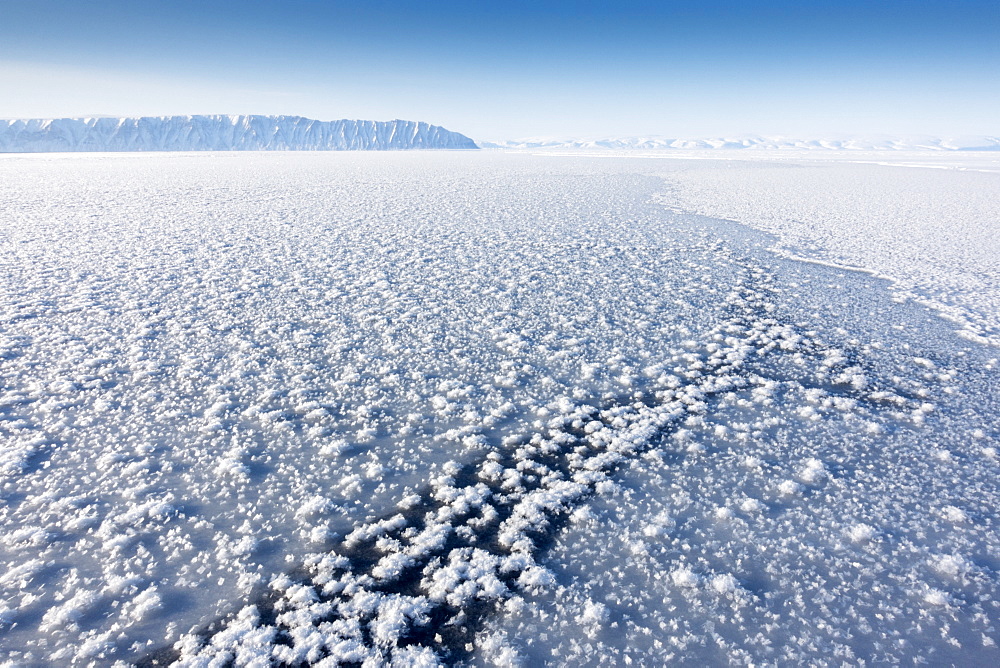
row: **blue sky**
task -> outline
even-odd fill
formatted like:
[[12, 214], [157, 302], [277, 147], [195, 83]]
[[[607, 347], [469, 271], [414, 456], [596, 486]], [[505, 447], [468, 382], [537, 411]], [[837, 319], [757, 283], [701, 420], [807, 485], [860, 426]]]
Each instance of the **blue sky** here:
[[427, 120], [481, 139], [542, 135], [583, 136], [637, 135], [698, 136], [749, 134], [1000, 134], [1000, 0], [900, 0], [767, 2], [707, 0], [700, 2], [438, 2], [328, 1], [48, 0], [0, 1], [0, 117], [214, 113], [296, 114], [325, 120], [343, 118]]

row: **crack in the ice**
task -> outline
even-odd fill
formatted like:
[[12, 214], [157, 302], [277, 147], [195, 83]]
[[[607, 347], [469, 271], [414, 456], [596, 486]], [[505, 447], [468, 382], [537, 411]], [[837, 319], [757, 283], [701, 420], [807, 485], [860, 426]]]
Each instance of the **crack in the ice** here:
[[659, 444], [682, 417], [706, 412], [707, 402], [725, 392], [746, 388], [763, 376], [747, 372], [751, 355], [763, 358], [773, 351], [794, 350], [813, 356], [826, 356], [819, 382], [840, 395], [866, 399], [860, 387], [830, 379], [834, 370], [851, 369], [856, 360], [825, 349], [819, 342], [771, 318], [773, 277], [760, 269], [749, 269], [749, 282], [733, 291], [727, 303], [733, 318], [698, 345], [699, 354], [689, 352], [688, 381], [664, 392], [602, 405], [565, 403], [563, 412], [550, 420], [546, 431], [493, 450], [481, 460], [461, 466], [453, 464], [399, 511], [355, 528], [335, 550], [308, 556], [302, 566], [273, 580], [270, 589], [253, 597], [249, 605], [231, 618], [221, 620], [175, 644], [140, 658], [137, 665], [207, 665], [208, 660], [239, 664], [253, 659], [288, 665], [310, 665], [325, 659], [334, 665], [398, 659], [413, 663], [453, 663], [470, 657], [477, 629], [519, 589], [529, 591], [552, 583], [555, 577], [536, 560], [553, 544], [573, 509], [611, 483], [611, 475], [624, 463]]

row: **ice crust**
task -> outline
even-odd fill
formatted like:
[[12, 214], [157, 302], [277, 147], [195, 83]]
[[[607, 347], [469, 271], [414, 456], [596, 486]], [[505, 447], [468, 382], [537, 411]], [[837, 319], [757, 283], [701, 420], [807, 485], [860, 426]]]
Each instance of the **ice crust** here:
[[476, 144], [468, 137], [427, 123], [401, 120], [386, 121], [340, 120], [324, 122], [296, 116], [224, 115], [197, 115], [191, 116], [120, 118], [103, 117], [95, 118], [32, 119], [0, 121], [0, 152], [24, 153], [49, 152], [162, 151], [360, 150], [441, 149], [477, 149]]
[[771, 240], [734, 224], [672, 212], [660, 162], [496, 154], [350, 154], [9, 156], [0, 159], [3, 275], [0, 285], [0, 652], [17, 665], [173, 661], [183, 665], [434, 665], [464, 661], [477, 665], [707, 664], [890, 661], [995, 664], [998, 612], [997, 384], [993, 349], [955, 336], [952, 324], [913, 304], [893, 301], [885, 283], [864, 274], [782, 259], [766, 250]]

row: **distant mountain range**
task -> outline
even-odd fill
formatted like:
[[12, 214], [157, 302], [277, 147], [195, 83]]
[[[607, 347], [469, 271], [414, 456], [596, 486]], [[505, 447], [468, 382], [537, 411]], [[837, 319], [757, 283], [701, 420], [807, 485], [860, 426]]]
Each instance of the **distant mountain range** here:
[[385, 121], [341, 120], [323, 122], [296, 116], [224, 115], [156, 117], [0, 120], [0, 152], [177, 151], [374, 150], [435, 149], [477, 149], [475, 142], [466, 136], [427, 123], [401, 120]]
[[0, 120], [0, 152], [179, 151], [381, 150], [502, 148], [511, 149], [726, 150], [771, 149], [868, 151], [915, 150], [932, 151], [1000, 151], [1000, 136], [939, 137], [925, 136], [858, 136], [810, 139], [769, 136], [688, 139], [657, 136], [636, 137], [580, 138], [539, 137], [509, 140], [475, 142], [467, 136], [427, 123], [401, 120], [385, 121], [347, 120], [319, 121], [297, 116], [225, 115], [114, 118], [110, 117], [10, 120]]
[[876, 151], [886, 150], [999, 151], [1000, 147], [1000, 137], [982, 136], [943, 138], [923, 136], [891, 137], [887, 136], [826, 139], [796, 139], [785, 137], [752, 136], [737, 138], [684, 139], [660, 137], [623, 137], [596, 139], [532, 138], [504, 141], [480, 141], [479, 145], [484, 148], [549, 149], [632, 149], [652, 150], [775, 149]]

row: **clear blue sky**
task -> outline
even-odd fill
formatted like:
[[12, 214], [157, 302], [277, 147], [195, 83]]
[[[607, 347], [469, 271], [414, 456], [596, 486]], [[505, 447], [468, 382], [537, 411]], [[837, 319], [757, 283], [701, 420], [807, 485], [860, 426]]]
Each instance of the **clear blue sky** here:
[[757, 133], [807, 136], [836, 133], [1000, 134], [1000, 0], [852, 0], [830, 1], [572, 2], [340, 1], [86, 0], [0, 0], [0, 117], [217, 113], [297, 114], [324, 120], [343, 118], [426, 120], [483, 140], [541, 135], [584, 136], [632, 135], [705, 136]]

